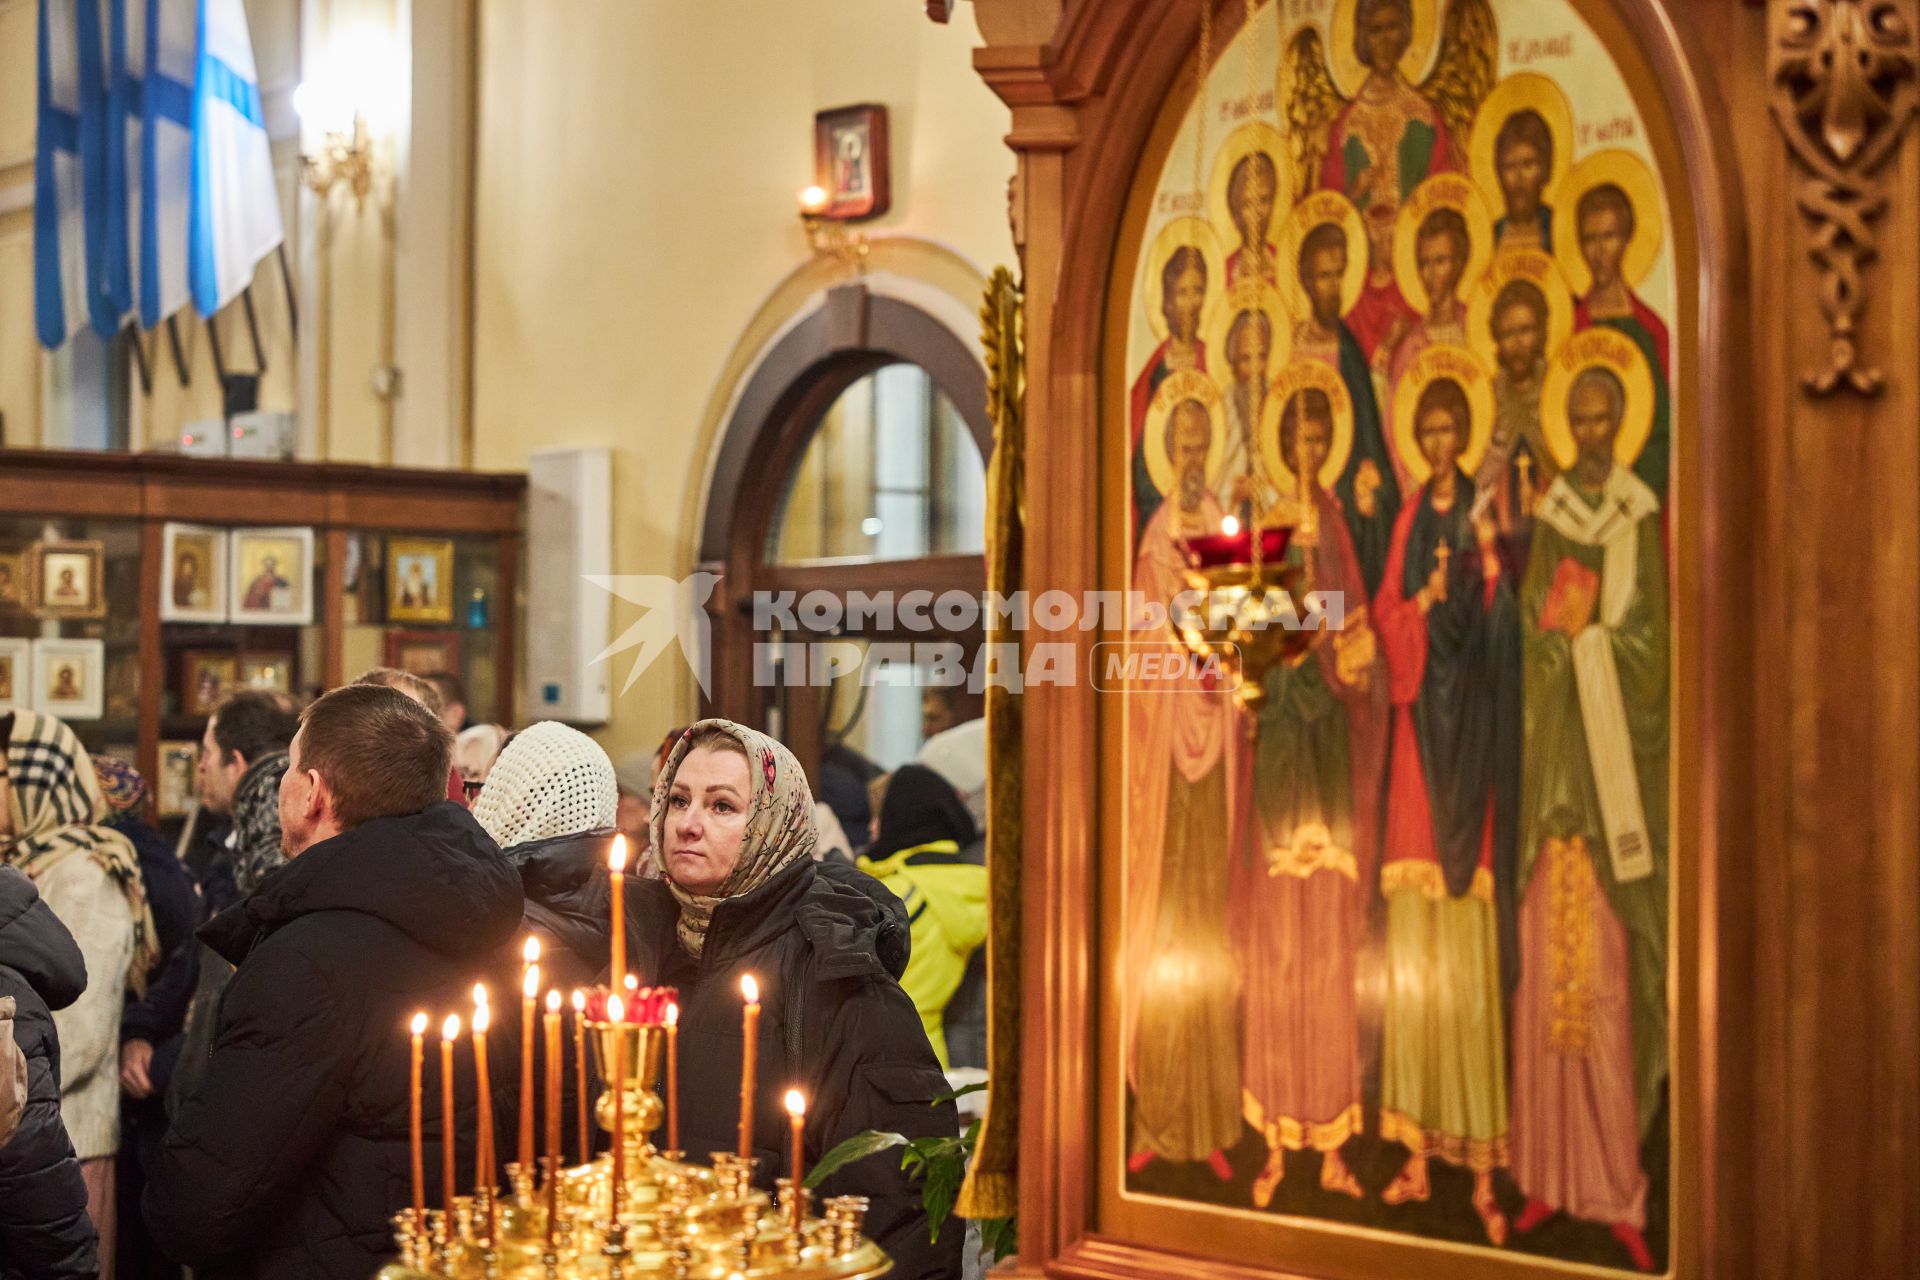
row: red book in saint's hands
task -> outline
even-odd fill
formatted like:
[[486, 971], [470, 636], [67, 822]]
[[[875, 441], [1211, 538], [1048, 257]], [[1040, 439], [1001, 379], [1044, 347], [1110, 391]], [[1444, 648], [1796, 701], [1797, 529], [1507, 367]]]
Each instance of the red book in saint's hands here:
[[1539, 629], [1543, 631], [1559, 631], [1574, 635], [1590, 621], [1600, 588], [1600, 574], [1571, 558], [1563, 558], [1557, 567], [1539, 618]]

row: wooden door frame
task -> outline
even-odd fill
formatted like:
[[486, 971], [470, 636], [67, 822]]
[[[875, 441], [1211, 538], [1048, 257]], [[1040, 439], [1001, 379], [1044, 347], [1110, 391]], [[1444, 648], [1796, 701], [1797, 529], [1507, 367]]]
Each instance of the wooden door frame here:
[[901, 561], [822, 561], [793, 565], [770, 564], [765, 551], [784, 498], [783, 481], [799, 462], [821, 418], [848, 386], [881, 367], [902, 362], [920, 366], [959, 412], [984, 460], [991, 455], [994, 429], [986, 411], [986, 374], [972, 348], [931, 314], [855, 283], [830, 290], [823, 304], [787, 331], [757, 364], [727, 421], [708, 494], [699, 546], [699, 567], [720, 577], [707, 606], [712, 636], [711, 695], [702, 699], [702, 713], [759, 725], [763, 703], [753, 685], [753, 599], [760, 590], [892, 591], [962, 589], [984, 591], [984, 557], [977, 555], [941, 555]]

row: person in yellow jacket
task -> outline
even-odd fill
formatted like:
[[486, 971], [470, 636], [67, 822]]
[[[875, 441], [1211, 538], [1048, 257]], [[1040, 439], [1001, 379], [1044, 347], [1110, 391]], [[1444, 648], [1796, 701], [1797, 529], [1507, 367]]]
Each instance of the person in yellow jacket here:
[[971, 956], [985, 942], [988, 920], [986, 871], [969, 848], [978, 836], [972, 819], [954, 788], [932, 769], [911, 763], [892, 774], [881, 802], [877, 837], [857, 864], [903, 900], [911, 922], [911, 956], [899, 983], [913, 1001], [943, 1070], [950, 1066], [943, 1022], [946, 1006], [961, 983]]

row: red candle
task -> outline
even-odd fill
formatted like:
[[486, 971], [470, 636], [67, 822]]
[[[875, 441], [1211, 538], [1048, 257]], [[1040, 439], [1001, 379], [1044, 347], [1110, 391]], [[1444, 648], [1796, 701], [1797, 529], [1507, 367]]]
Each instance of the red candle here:
[[587, 1086], [585, 1037], [586, 997], [582, 990], [576, 989], [572, 992], [571, 1003], [574, 1011], [573, 1028], [575, 1058], [577, 1127], [578, 1131], [578, 1160], [584, 1165], [591, 1157]]
[[413, 1202], [416, 1230], [425, 1234], [425, 1210], [422, 1073], [423, 1059], [423, 1037], [428, 1025], [428, 1015], [420, 1011], [411, 1020], [410, 1122], [410, 1147]]
[[562, 1115], [561, 1108], [561, 1080], [564, 1069], [560, 1013], [562, 998], [557, 989], [547, 993], [544, 1023], [546, 1060], [547, 1216], [547, 1244], [550, 1252], [555, 1244], [557, 1228]]
[[680, 1151], [678, 1131], [677, 1042], [677, 1024], [679, 1011], [677, 1003], [669, 1002], [665, 1011], [667, 1098], [667, 1135], [668, 1151]]
[[741, 988], [745, 1003], [743, 1013], [743, 1060], [738, 1141], [738, 1155], [743, 1159], [752, 1157], [753, 1117], [757, 1051], [757, 1027], [760, 1011], [757, 982], [751, 974], [742, 976]]
[[453, 1054], [460, 1030], [461, 1021], [458, 1015], [449, 1015], [443, 1024], [443, 1036], [441, 1050], [441, 1079], [443, 1171], [445, 1209], [450, 1233], [453, 1227], [457, 1175], [455, 1153], [455, 1143], [457, 1127], [454, 1105]]
[[[616, 1112], [612, 1129], [611, 1221], [618, 1224], [624, 1195], [625, 1172], [624, 1163], [624, 1118], [626, 1092], [623, 1086], [626, 1066], [626, 1039], [623, 1032], [617, 1030], [613, 1037], [612, 1087], [616, 1103]], [[616, 993], [607, 998], [607, 1021], [617, 1025], [624, 1021], [624, 1009], [621, 997]]]
[[523, 980], [521, 1043], [520, 1103], [518, 1129], [518, 1164], [524, 1175], [531, 1177], [534, 1171], [534, 1123], [533, 1100], [534, 1068], [534, 1024], [536, 999], [540, 983], [540, 970], [535, 961], [539, 953], [538, 939], [529, 935], [523, 953], [528, 963]]
[[[1250, 531], [1242, 530], [1236, 532], [1205, 535], [1187, 539], [1188, 560], [1191, 567], [1204, 568], [1250, 561], [1252, 556], [1252, 536]], [[1261, 554], [1264, 563], [1278, 562], [1284, 555], [1292, 534], [1290, 527], [1261, 529]]]
[[474, 1015], [471, 1022], [479, 1108], [474, 1188], [476, 1196], [486, 1187], [487, 1241], [490, 1247], [496, 1239], [495, 1202], [493, 1197], [495, 1157], [492, 1107], [486, 1038], [490, 1025], [490, 1010], [485, 986], [476, 983]]
[[617, 833], [613, 838], [609, 858], [611, 894], [611, 973], [614, 984], [618, 984], [625, 972], [624, 913], [623, 891], [624, 873], [628, 858], [625, 836]]
[[803, 1132], [806, 1104], [803, 1095], [797, 1090], [789, 1090], [784, 1097], [790, 1123], [790, 1173], [793, 1191], [790, 1228], [797, 1235], [803, 1227], [803, 1202], [802, 1191], [804, 1176]]

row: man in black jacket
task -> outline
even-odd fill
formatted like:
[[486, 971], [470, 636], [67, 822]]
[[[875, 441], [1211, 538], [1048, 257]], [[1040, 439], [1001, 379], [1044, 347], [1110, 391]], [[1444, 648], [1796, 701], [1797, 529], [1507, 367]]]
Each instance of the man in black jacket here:
[[[61, 1115], [59, 1048], [50, 1009], [67, 1007], [79, 997], [88, 982], [83, 957], [68, 931], [40, 898], [31, 880], [16, 869], [0, 865], [0, 998], [12, 997], [15, 1007], [11, 1033], [28, 1065], [28, 1097], [17, 1131], [0, 1146], [0, 1275], [33, 1277], [37, 1280], [89, 1280], [97, 1274], [96, 1233], [87, 1213], [87, 1191]], [[0, 827], [6, 815], [4, 786], [0, 786]]]
[[[468, 1008], [470, 987], [521, 923], [520, 877], [463, 807], [443, 801], [452, 738], [436, 718], [404, 694], [378, 686], [348, 686], [326, 695], [305, 710], [279, 800], [288, 865], [269, 874], [250, 896], [203, 928], [202, 938], [239, 967], [224, 996], [203, 1081], [181, 1105], [143, 1204], [156, 1239], [201, 1279], [365, 1280], [394, 1254], [389, 1218], [409, 1200], [408, 1020], [417, 1010], [437, 1014]], [[475, 1113], [469, 1054], [462, 1053], [457, 1089], [465, 1133]], [[438, 1107], [428, 1109], [427, 1141], [439, 1144]], [[437, 1177], [429, 1177], [429, 1203], [444, 1202]]]

